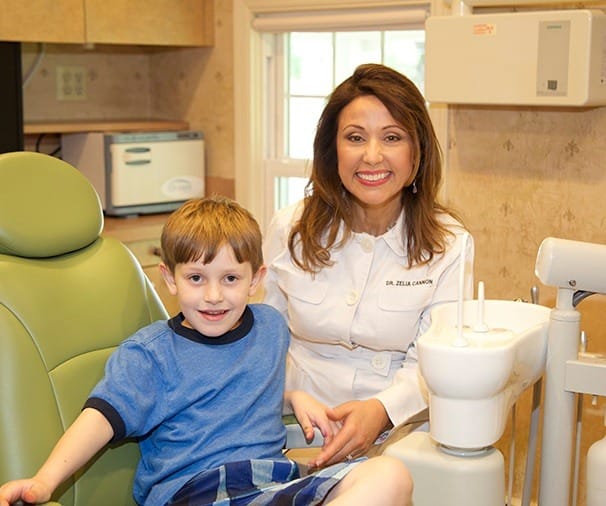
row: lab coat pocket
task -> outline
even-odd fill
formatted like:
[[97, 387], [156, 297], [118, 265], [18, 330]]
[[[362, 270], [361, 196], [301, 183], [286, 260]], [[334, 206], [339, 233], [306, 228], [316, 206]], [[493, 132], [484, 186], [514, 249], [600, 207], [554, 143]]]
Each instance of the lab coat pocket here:
[[328, 303], [329, 284], [325, 281], [317, 279], [312, 280], [310, 276], [290, 275], [284, 277], [282, 288], [286, 294], [288, 301], [288, 314], [289, 326], [293, 334], [300, 338], [312, 341], [331, 342], [340, 340], [343, 334], [334, 329], [334, 311]]
[[379, 291], [378, 304], [379, 308], [386, 311], [410, 311], [421, 310], [430, 304], [434, 290], [434, 280], [428, 277], [427, 279], [396, 281], [386, 285]]
[[294, 273], [288, 273], [284, 278], [282, 287], [289, 298], [294, 298], [303, 303], [312, 304], [321, 304], [326, 297], [328, 289], [328, 283], [322, 281], [317, 279], [312, 279], [310, 275], [305, 275]]

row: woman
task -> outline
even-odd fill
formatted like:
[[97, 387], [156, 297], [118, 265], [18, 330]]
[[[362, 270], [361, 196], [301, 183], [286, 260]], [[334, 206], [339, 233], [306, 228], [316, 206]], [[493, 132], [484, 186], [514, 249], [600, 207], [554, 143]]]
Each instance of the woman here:
[[265, 302], [279, 309], [287, 318], [292, 338], [287, 361], [287, 388], [304, 390], [325, 404], [338, 432], [310, 464], [320, 466], [365, 454], [384, 432], [414, 419], [426, 419], [426, 403], [418, 380], [415, 341], [428, 328], [431, 308], [438, 304], [456, 300], [460, 290], [460, 254], [465, 251], [465, 295], [471, 296], [473, 243], [454, 213], [436, 200], [442, 174], [440, 149], [421, 93], [409, 79], [384, 65], [364, 64], [335, 89], [321, 115], [316, 132], [312, 172], [303, 201], [279, 212], [273, 219], [267, 238], [265, 256], [268, 266]]

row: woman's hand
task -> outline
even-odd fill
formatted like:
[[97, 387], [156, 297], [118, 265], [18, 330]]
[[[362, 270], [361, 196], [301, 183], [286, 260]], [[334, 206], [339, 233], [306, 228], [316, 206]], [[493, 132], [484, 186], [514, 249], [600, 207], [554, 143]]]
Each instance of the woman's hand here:
[[312, 441], [314, 437], [314, 427], [318, 428], [323, 436], [325, 444], [331, 441], [334, 435], [339, 429], [339, 425], [330, 419], [327, 414], [329, 408], [310, 395], [302, 391], [296, 390], [285, 392], [284, 398], [286, 403], [291, 407], [304, 433], [305, 438], [308, 443]]
[[332, 440], [325, 443], [322, 450], [315, 459], [310, 462], [311, 467], [322, 467], [346, 460], [359, 457], [365, 454], [380, 434], [388, 428], [390, 422], [383, 404], [377, 398], [361, 401], [351, 401], [347, 402], [327, 411], [328, 418], [340, 424], [341, 428]]
[[52, 490], [44, 482], [34, 479], [25, 479], [21, 480], [17, 480], [6, 483], [0, 487], [0, 506], [7, 506], [19, 500], [28, 503], [36, 504], [46, 502], [50, 499]]

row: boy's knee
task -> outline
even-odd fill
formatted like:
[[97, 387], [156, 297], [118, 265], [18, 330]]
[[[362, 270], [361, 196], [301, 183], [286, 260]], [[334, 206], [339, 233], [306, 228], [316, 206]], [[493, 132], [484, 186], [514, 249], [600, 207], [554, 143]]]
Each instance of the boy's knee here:
[[[400, 505], [403, 506], [411, 504], [412, 499], [413, 483], [411, 475], [407, 467], [402, 461], [390, 456], [383, 455], [371, 458], [360, 467], [358, 478], [363, 480], [365, 484], [373, 488], [380, 504]], [[363, 478], [359, 477], [361, 474]]]
[[410, 506], [412, 499], [412, 480], [409, 472], [405, 465], [397, 459], [387, 456], [378, 456], [369, 459], [359, 464], [347, 474], [339, 484], [331, 491], [325, 503], [336, 506], [344, 505], [349, 506], [355, 505], [366, 506], [370, 504], [384, 506]]
[[405, 496], [412, 496], [413, 482], [411, 474], [405, 464], [400, 460], [390, 456], [383, 455], [377, 458], [377, 467], [375, 474], [383, 477], [382, 480], [383, 485], [390, 488], [395, 494]]

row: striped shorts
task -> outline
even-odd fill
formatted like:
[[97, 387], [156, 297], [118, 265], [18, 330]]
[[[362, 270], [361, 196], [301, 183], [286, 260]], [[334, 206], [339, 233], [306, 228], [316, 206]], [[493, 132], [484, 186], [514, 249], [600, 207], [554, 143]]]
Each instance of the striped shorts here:
[[301, 478], [297, 463], [287, 460], [247, 460], [225, 464], [217, 468], [202, 472], [190, 479], [169, 501], [168, 506], [284, 506], [313, 506], [321, 503], [328, 494], [351, 469], [357, 465], [360, 460], [341, 463], [325, 468]]

